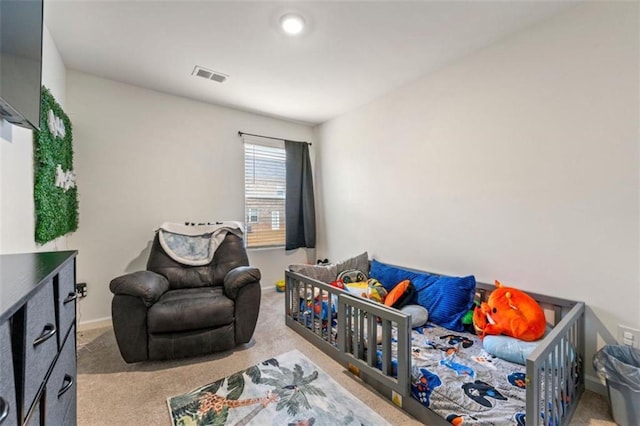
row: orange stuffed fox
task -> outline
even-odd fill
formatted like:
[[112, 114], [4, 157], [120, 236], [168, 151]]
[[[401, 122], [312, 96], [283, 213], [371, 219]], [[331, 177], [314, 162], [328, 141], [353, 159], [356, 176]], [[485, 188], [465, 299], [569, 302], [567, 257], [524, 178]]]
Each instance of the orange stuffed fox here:
[[474, 328], [479, 336], [505, 334], [526, 341], [534, 341], [539, 339], [544, 335], [546, 327], [546, 321], [543, 310], [533, 298], [522, 291], [514, 288], [506, 287], [496, 280], [495, 282], [496, 288], [490, 295], [487, 301], [475, 308], [473, 318]]

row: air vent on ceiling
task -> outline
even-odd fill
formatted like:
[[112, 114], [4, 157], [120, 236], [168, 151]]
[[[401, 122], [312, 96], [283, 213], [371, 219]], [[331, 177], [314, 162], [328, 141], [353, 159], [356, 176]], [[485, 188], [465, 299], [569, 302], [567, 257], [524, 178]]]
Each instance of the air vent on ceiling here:
[[225, 74], [211, 70], [205, 68], [200, 66], [195, 66], [194, 71], [193, 69], [192, 75], [221, 83], [225, 82], [229, 76]]

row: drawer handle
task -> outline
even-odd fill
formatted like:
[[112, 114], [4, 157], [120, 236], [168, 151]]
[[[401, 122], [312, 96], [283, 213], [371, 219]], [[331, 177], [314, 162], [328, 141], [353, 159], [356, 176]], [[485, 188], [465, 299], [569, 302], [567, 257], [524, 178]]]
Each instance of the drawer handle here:
[[56, 334], [56, 328], [53, 324], [49, 323], [48, 323], [44, 326], [42, 334], [39, 337], [34, 340], [33, 345], [34, 347], [44, 342]]
[[73, 385], [73, 379], [71, 375], [65, 374], [62, 387], [58, 392], [58, 398], [61, 398], [63, 394], [67, 392]]
[[77, 298], [77, 293], [73, 292], [74, 293], [69, 293], [67, 298], [65, 300], [64, 298], [63, 304], [67, 304], [68, 303], [76, 300]]
[[4, 422], [4, 420], [8, 417], [9, 411], [9, 404], [8, 402], [3, 399], [5, 398], [0, 397], [0, 424]]

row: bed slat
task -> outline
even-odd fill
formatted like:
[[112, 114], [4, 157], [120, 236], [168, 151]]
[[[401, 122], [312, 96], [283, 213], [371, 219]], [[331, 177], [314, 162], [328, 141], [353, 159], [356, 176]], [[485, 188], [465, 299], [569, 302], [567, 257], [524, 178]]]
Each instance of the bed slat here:
[[377, 325], [376, 316], [370, 313], [368, 317], [368, 331], [367, 360], [367, 364], [371, 367], [375, 367], [377, 363], [376, 351], [377, 345]]

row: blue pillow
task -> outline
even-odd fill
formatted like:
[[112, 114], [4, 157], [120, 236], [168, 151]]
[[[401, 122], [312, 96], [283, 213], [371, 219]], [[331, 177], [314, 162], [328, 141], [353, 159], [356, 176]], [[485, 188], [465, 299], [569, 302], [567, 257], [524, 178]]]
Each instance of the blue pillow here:
[[405, 279], [411, 280], [417, 292], [417, 303], [427, 309], [429, 313], [429, 321], [453, 331], [464, 331], [462, 319], [473, 306], [476, 284], [474, 276], [458, 277], [444, 276], [426, 273], [409, 271], [404, 269], [379, 262], [374, 259], [371, 263], [370, 277], [378, 280], [387, 290], [391, 290], [396, 284]]
[[482, 345], [485, 351], [492, 355], [510, 362], [516, 363], [522, 365], [526, 365], [526, 357], [534, 350], [535, 350], [539, 343], [538, 341], [530, 342], [525, 341], [508, 336], [500, 335], [488, 335], [483, 338]]
[[414, 272], [379, 262], [374, 259], [371, 262], [369, 274], [369, 278], [374, 278], [380, 282], [387, 291], [391, 291], [397, 284], [404, 280], [409, 279], [416, 286], [415, 278], [418, 274]]
[[418, 291], [418, 303], [426, 308], [429, 312], [429, 319], [434, 323], [453, 331], [464, 331], [463, 318], [470, 309], [472, 309], [475, 295], [476, 282], [474, 275], [463, 277], [437, 276], [428, 282], [422, 289]]
[[[536, 341], [524, 341], [510, 336], [502, 335], [486, 335], [483, 339], [482, 344], [484, 349], [490, 354], [497, 357], [517, 364], [526, 365], [526, 360], [529, 354], [535, 350], [539, 344], [542, 338]], [[545, 333], [545, 337], [551, 329], [549, 326]]]

